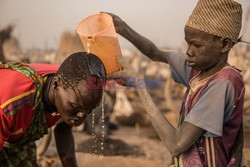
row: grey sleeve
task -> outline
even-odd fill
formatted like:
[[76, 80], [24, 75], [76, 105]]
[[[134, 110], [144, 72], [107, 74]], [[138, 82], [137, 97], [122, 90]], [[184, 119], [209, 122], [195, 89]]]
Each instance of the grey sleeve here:
[[167, 54], [166, 58], [169, 64], [172, 76], [172, 77], [174, 80], [174, 81], [182, 84], [187, 87], [188, 85], [189, 76], [191, 69], [188, 65], [187, 67], [187, 63], [186, 59], [187, 55], [185, 54], [170, 52], [172, 53], [168, 53], [168, 56]]
[[230, 81], [223, 79], [219, 79], [211, 82], [201, 95], [199, 100], [198, 101], [191, 110], [189, 114], [186, 117], [184, 121], [190, 123], [207, 131], [204, 136], [222, 136], [223, 124], [228, 121], [230, 117], [233, 110], [234, 102], [234, 89]]

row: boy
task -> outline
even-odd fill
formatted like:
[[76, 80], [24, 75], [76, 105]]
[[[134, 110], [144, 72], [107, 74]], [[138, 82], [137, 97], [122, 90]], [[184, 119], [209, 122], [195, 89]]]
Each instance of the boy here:
[[[240, 4], [232, 0], [199, 0], [196, 6], [188, 20], [185, 27], [185, 39], [188, 45], [187, 54], [180, 54], [163, 51], [158, 49], [151, 41], [137, 33], [116, 15], [110, 14], [113, 18], [114, 24], [118, 33], [127, 39], [132, 43], [144, 54], [154, 61], [164, 62], [169, 64], [173, 79], [187, 87], [183, 100], [178, 126], [177, 128], [173, 127], [155, 105], [152, 100], [146, 89], [137, 89], [137, 90], [148, 113], [151, 121], [157, 133], [175, 159], [174, 160], [175, 166], [240, 166], [242, 163], [243, 139], [243, 129], [242, 125], [244, 94], [244, 85], [242, 77], [237, 69], [229, 65], [227, 61], [230, 49], [237, 43], [241, 27], [242, 11]], [[110, 77], [138, 77], [137, 73], [123, 60], [120, 61], [124, 68], [123, 73], [116, 73]]]
[[87, 116], [100, 103], [103, 92], [103, 89], [87, 89], [87, 77], [94, 77], [101, 79], [105, 82], [106, 76], [105, 69], [100, 59], [94, 55], [83, 52], [78, 52], [69, 56], [59, 67], [55, 65], [45, 64], [34, 64], [6, 63], [0, 62], [0, 152], [0, 162], [1, 166], [17, 167], [22, 166], [38, 166], [36, 162], [36, 148], [35, 141], [42, 137], [46, 133], [48, 128], [54, 125], [60, 120], [54, 131], [57, 148], [63, 166], [72, 167], [77, 165], [75, 157], [75, 152], [73, 136], [71, 130], [72, 126], [79, 126]]

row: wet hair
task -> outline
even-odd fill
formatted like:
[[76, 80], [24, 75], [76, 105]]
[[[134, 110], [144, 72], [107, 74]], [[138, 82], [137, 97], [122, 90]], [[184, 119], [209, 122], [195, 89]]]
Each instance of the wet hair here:
[[63, 62], [60, 67], [56, 75], [60, 75], [61, 77], [64, 88], [74, 88], [81, 80], [85, 80], [89, 77], [97, 77], [106, 81], [106, 73], [105, 68], [102, 62], [98, 57], [93, 54], [84, 52], [76, 52], [67, 57]]
[[[83, 80], [87, 80], [88, 77], [95, 77], [97, 81], [97, 79], [102, 79], [105, 84], [106, 82], [106, 71], [104, 66], [101, 60], [95, 55], [90, 53], [82, 52], [76, 52], [67, 57], [63, 62], [58, 70], [56, 75], [57, 75], [61, 76], [61, 80], [64, 88], [75, 88], [80, 81]], [[91, 90], [93, 98], [93, 99], [97, 99], [99, 102], [101, 98], [103, 93], [103, 90], [97, 89]]]

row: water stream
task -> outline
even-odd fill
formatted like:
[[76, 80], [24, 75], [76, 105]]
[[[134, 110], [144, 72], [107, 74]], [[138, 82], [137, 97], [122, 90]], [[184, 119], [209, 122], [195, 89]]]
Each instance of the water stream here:
[[[99, 153], [97, 152], [98, 148], [98, 142], [100, 142], [101, 148], [100, 158], [103, 158], [104, 144], [105, 132], [104, 134], [105, 128], [105, 121], [104, 102], [105, 98], [104, 97], [104, 88], [103, 90], [103, 94], [101, 104], [101, 126], [101, 139], [95, 132], [95, 114], [96, 116], [95, 110], [93, 110], [92, 115], [92, 136], [91, 136], [93, 141], [94, 139], [94, 144], [91, 146], [93, 151], [92, 153], [93, 155]], [[88, 39], [87, 46], [87, 53], [90, 53], [91, 46], [91, 42], [92, 38], [93, 37], [89, 36], [86, 38]], [[100, 140], [102, 141], [97, 141]]]

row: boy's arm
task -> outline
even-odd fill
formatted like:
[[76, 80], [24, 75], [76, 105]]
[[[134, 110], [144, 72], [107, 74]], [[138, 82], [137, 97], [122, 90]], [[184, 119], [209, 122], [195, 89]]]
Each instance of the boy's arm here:
[[75, 151], [74, 140], [72, 132], [72, 127], [64, 122], [59, 122], [56, 126], [54, 130], [56, 145], [59, 156], [61, 160], [62, 165], [65, 167], [76, 167], [77, 165], [76, 159], [75, 156]]
[[163, 62], [168, 63], [166, 57], [168, 53], [159, 49], [153, 42], [146, 38], [141, 35], [135, 31], [130, 27], [119, 17], [111, 13], [107, 13], [112, 16], [116, 32], [128, 40], [145, 55], [151, 59], [155, 61], [159, 61]]
[[151, 98], [151, 97], [148, 92], [147, 89], [137, 89], [137, 91], [140, 97], [149, 116], [149, 118], [154, 128], [158, 135], [167, 147], [169, 150], [172, 156], [176, 157], [178, 156], [192, 146], [197, 140], [197, 139], [206, 131], [194, 125], [187, 122], [183, 122], [183, 124], [178, 128], [173, 127], [172, 125], [159, 110], [156, 106]]
[[[153, 101], [146, 88], [144, 89], [137, 89], [137, 91], [149, 116], [149, 118], [154, 128], [158, 135], [164, 143], [169, 150], [172, 155], [172, 156], [176, 157], [178, 156], [192, 146], [197, 140], [197, 139], [206, 131], [192, 124], [187, 122], [183, 122], [181, 126], [177, 128], [174, 127], [165, 117], [157, 107]], [[121, 56], [120, 55], [117, 59], [122, 66], [124, 70], [113, 74], [109, 76], [112, 78], [118, 78], [125, 79], [124, 81], [129, 77], [137, 78], [138, 74], [135, 69], [131, 67], [129, 63]], [[123, 81], [123, 86], [126, 86], [126, 82], [124, 82]], [[136, 89], [136, 84], [135, 87]]]

